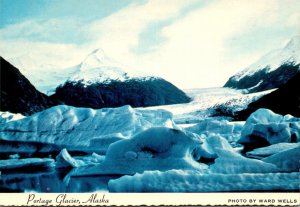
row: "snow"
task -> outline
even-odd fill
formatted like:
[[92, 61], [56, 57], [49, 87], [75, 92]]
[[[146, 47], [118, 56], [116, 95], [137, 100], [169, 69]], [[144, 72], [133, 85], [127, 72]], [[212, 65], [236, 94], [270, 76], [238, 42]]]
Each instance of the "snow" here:
[[194, 160], [194, 156], [197, 157], [196, 151], [200, 146], [202, 142], [199, 136], [194, 134], [176, 129], [172, 129], [164, 127], [153, 127], [138, 134], [130, 139], [118, 141], [110, 145], [107, 151], [104, 161], [100, 165], [90, 168], [85, 168], [82, 170], [75, 171], [74, 175], [79, 175], [112, 174], [133, 174], [137, 172], [142, 172], [146, 170], [156, 170], [165, 171], [171, 169], [204, 169], [208, 167], [204, 164], [198, 163]]
[[252, 151], [246, 153], [247, 156], [250, 157], [261, 159], [265, 157], [267, 157], [278, 153], [281, 152], [291, 149], [295, 148], [300, 147], [300, 143], [277, 143], [279, 144], [274, 144], [269, 146], [255, 149]]
[[[164, 110], [142, 110], [134, 109], [129, 106], [125, 106], [117, 108], [105, 108], [96, 110], [85, 108], [77, 108], [63, 105], [50, 108], [44, 111], [23, 119], [9, 122], [4, 125], [0, 125], [0, 138], [6, 140], [31, 141], [46, 143], [51, 143], [59, 145], [67, 145], [68, 150], [73, 147], [88, 149], [92, 149], [105, 152], [109, 144], [114, 141], [130, 137], [146, 129], [157, 126], [175, 127], [175, 126], [172, 120], [172, 114]], [[101, 144], [105, 145], [95, 145], [95, 143]], [[99, 141], [103, 138], [103, 142]]]
[[0, 111], [0, 124], [3, 124], [8, 123], [8, 122], [17, 120], [25, 118], [25, 116], [22, 116], [24, 115], [17, 113], [19, 114], [16, 114], [8, 112], [4, 112]]
[[112, 180], [109, 181], [108, 185], [110, 192], [218, 192], [241, 191], [277, 191], [298, 190], [300, 182], [299, 177], [300, 173], [296, 172], [292, 173], [266, 173], [262, 174], [260, 173], [256, 174], [252, 173], [232, 174], [220, 174], [216, 173], [208, 174], [198, 171], [171, 170], [166, 172], [154, 171], [147, 171], [142, 174], [136, 174], [133, 176], [124, 176], [118, 179]]
[[267, 67], [269, 67], [268, 73], [276, 69], [284, 63], [287, 62], [295, 61], [296, 63], [300, 63], [300, 35], [294, 37], [288, 42], [286, 46], [280, 49], [274, 50], [268, 53], [262, 57], [257, 61], [234, 76], [234, 80], [238, 81], [247, 76], [250, 76], [259, 71]]
[[273, 144], [285, 142], [300, 142], [300, 118], [293, 117], [290, 115], [283, 116], [275, 113], [270, 110], [266, 109], [259, 109], [251, 114], [249, 118], [247, 119], [241, 134], [241, 138], [238, 142], [243, 144], [252, 143], [258, 142], [258, 139], [265, 139], [268, 143]]
[[69, 79], [72, 81], [76, 81], [83, 80], [85, 84], [86, 83], [93, 82], [103, 82], [107, 80], [112, 79], [124, 81], [126, 78], [126, 72], [122, 69], [122, 65], [118, 63], [106, 55], [102, 49], [97, 49], [88, 55], [78, 67], [78, 71], [74, 76]]
[[275, 165], [283, 171], [288, 172], [299, 172], [300, 166], [300, 148], [298, 145], [298, 147], [283, 151], [273, 155], [263, 159], [261, 160], [268, 163], [271, 163]]
[[3, 171], [15, 169], [29, 169], [33, 170], [33, 166], [35, 170], [42, 169], [50, 169], [54, 167], [54, 160], [49, 158], [27, 158], [25, 159], [14, 159], [4, 160], [0, 160], [0, 171]]

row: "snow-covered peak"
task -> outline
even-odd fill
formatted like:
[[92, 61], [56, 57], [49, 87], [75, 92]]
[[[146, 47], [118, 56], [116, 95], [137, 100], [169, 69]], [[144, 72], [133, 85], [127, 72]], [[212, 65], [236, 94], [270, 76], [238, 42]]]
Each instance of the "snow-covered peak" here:
[[276, 70], [279, 67], [283, 64], [287, 62], [294, 62], [299, 63], [300, 61], [300, 35], [294, 37], [287, 43], [285, 47], [278, 49], [272, 51], [263, 56], [257, 61], [238, 73], [234, 76], [234, 80], [238, 81], [245, 77], [246, 76], [250, 76], [259, 71], [263, 69], [267, 68], [269, 72]]
[[78, 68], [77, 73], [73, 76], [68, 79], [74, 81], [82, 81], [86, 84], [89, 84], [97, 82], [107, 82], [111, 80], [118, 80], [123, 81], [129, 78], [138, 77], [143, 77], [148, 76], [138, 71], [133, 70], [110, 57], [100, 48], [95, 50], [86, 57], [77, 67]]
[[300, 50], [300, 35], [293, 37], [287, 44], [284, 49], [287, 50], [291, 50], [289, 51], [295, 52]]
[[103, 67], [108, 68], [121, 68], [122, 66], [122, 65], [105, 54], [105, 52], [100, 48], [95, 50], [86, 57], [80, 65], [80, 71], [87, 71], [95, 68], [99, 68]]

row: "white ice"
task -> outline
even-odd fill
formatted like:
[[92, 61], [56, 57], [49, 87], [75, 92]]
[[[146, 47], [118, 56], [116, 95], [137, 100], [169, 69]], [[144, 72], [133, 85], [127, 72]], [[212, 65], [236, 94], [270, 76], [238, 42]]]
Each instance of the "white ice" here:
[[22, 116], [24, 115], [18, 113], [16, 114], [8, 112], [4, 112], [0, 111], [0, 124], [4, 124], [12, 121], [19, 120], [25, 118], [25, 116]]

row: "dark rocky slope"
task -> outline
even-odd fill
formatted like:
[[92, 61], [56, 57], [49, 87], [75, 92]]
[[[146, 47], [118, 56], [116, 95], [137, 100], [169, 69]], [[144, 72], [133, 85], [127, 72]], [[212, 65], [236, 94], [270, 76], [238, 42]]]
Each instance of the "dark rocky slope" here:
[[79, 107], [101, 108], [106, 107], [117, 107], [125, 105], [130, 105], [134, 107], [155, 106], [159, 105], [172, 104], [187, 103], [191, 100], [185, 93], [172, 84], [161, 78], [147, 77], [149, 78], [132, 78], [124, 81], [114, 80], [104, 83], [98, 82], [87, 85], [80, 81], [78, 82], [67, 82], [63, 85], [57, 88], [55, 94], [50, 97], [61, 101], [68, 105]]
[[4, 58], [0, 57], [0, 70], [1, 84], [0, 111], [8, 111], [14, 113], [20, 113], [24, 115], [30, 115], [34, 113], [38, 112], [57, 104], [57, 102], [50, 100], [48, 96], [38, 91], [30, 82], [19, 70], [4, 59]]
[[244, 77], [240, 79], [236, 79], [235, 76], [231, 77], [225, 84], [224, 87], [227, 87], [237, 89], [247, 89], [249, 93], [262, 91], [271, 89], [278, 88], [283, 85], [290, 79], [296, 75], [299, 72], [300, 68], [300, 64], [297, 64], [293, 62], [287, 62], [275, 70], [268, 72], [269, 68], [267, 67], [261, 70], [259, 70], [255, 73], [251, 75], [247, 76]]
[[254, 102], [250, 103], [246, 109], [238, 112], [235, 118], [239, 120], [244, 120], [248, 118], [250, 114], [260, 108], [267, 108], [271, 110], [276, 113], [283, 115], [289, 114], [300, 118], [300, 72], [299, 72], [285, 84], [276, 90], [266, 95]]

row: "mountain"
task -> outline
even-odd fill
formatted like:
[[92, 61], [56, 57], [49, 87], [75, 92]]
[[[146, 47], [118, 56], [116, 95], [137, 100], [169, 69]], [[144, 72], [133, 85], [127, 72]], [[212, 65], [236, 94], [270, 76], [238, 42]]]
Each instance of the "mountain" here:
[[20, 113], [24, 115], [30, 115], [36, 112], [38, 112], [57, 104], [57, 102], [50, 100], [50, 98], [36, 89], [25, 76], [21, 74], [19, 70], [4, 59], [4, 58], [0, 57], [0, 61], [1, 65], [0, 69], [1, 77], [1, 94], [0, 101], [1, 99], [0, 111], [8, 111], [14, 113]]
[[280, 86], [284, 84], [291, 78], [297, 74], [300, 69], [300, 35], [293, 38], [288, 42], [286, 46], [280, 49], [274, 50], [260, 58], [259, 60], [248, 67], [229, 78], [229, 80], [225, 83], [224, 87], [239, 89], [245, 89], [249, 92], [257, 92], [280, 87]]
[[299, 72], [285, 84], [276, 90], [249, 104], [247, 108], [237, 113], [237, 119], [241, 120], [245, 120], [250, 114], [260, 108], [266, 108], [271, 110], [276, 113], [283, 115], [289, 114], [296, 117], [300, 117], [300, 89], [299, 91], [300, 85], [300, 72]]
[[68, 105], [79, 107], [99, 108], [108, 107], [117, 107], [125, 105], [130, 105], [133, 107], [153, 106], [171, 104], [186, 103], [191, 100], [185, 93], [172, 84], [162, 78], [144, 75], [139, 72], [130, 70], [124, 70], [125, 66], [110, 58], [100, 48], [91, 53], [84, 59], [82, 63], [77, 66], [77, 71], [63, 84], [56, 88], [55, 93], [50, 97], [59, 100]]
[[27, 77], [30, 82], [40, 91], [48, 95], [53, 94], [57, 86], [65, 82], [69, 77], [74, 75], [77, 70], [74, 66], [66, 67], [64, 61], [67, 58], [58, 57], [58, 55], [54, 53], [50, 54], [48, 53], [44, 54], [39, 51], [37, 52], [33, 52], [13, 58], [7, 60], [11, 63], [11, 64], [18, 68], [23, 75]]
[[61, 101], [68, 105], [79, 107], [97, 108], [110, 107], [117, 107], [126, 105], [130, 105], [133, 107], [141, 107], [163, 105], [183, 103], [191, 102], [191, 100], [185, 93], [167, 81], [161, 78], [151, 77], [145, 78], [130, 78], [124, 81], [116, 80], [111, 80], [108, 82], [97, 82], [87, 85], [82, 81], [72, 82], [68, 81], [63, 85], [58, 87], [55, 93], [50, 97]]
[[87, 84], [92, 83], [99, 82], [103, 82], [111, 79], [114, 80], [124, 80], [127, 78], [127, 74], [128, 73], [123, 70], [124, 66], [119, 63], [106, 55], [104, 51], [101, 49], [96, 49], [85, 58], [77, 67], [77, 69], [73, 76], [69, 78], [69, 81], [81, 81]]

